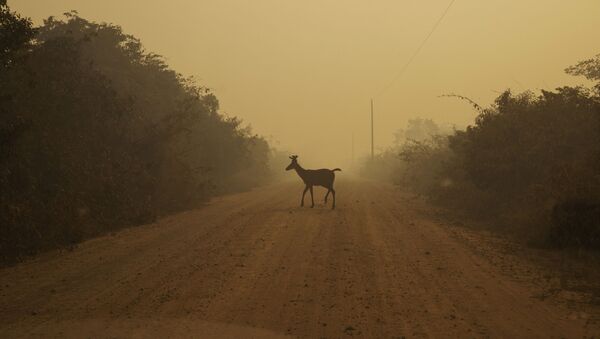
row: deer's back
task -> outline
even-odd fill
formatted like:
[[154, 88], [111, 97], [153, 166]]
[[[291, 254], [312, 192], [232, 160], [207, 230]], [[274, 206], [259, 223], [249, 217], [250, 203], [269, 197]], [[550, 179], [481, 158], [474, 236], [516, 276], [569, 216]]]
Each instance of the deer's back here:
[[330, 187], [333, 183], [335, 176], [334, 172], [328, 169], [317, 169], [315, 170], [306, 170], [306, 178], [303, 180], [308, 184], [313, 185], [317, 185], [326, 187]]

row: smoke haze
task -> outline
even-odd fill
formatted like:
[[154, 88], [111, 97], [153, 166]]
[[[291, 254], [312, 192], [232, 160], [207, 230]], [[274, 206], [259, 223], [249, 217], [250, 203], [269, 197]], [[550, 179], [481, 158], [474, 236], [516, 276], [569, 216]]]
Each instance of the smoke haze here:
[[382, 150], [393, 142], [393, 131], [405, 125], [408, 119], [419, 117], [462, 126], [471, 123], [476, 114], [465, 102], [437, 96], [449, 93], [465, 95], [481, 103], [491, 102], [503, 89], [512, 88], [516, 91], [578, 84], [586, 80], [565, 75], [564, 68], [597, 53], [595, 42], [600, 40], [600, 2], [589, 0], [571, 2], [557, 1], [508, 1], [496, 2], [469, 0], [457, 1], [404, 74], [383, 93], [378, 95], [396, 75], [422, 41], [448, 5], [448, 0], [422, 1], [303, 1], [299, 2], [267, 0], [253, 1], [145, 1], [142, 6], [139, 1], [18, 0], [9, 2], [13, 9], [33, 19], [37, 25], [50, 15], [61, 16], [63, 12], [74, 10], [87, 19], [121, 25], [124, 31], [139, 38], [148, 50], [163, 55], [173, 69], [196, 77], [199, 83], [214, 90], [224, 112], [242, 118], [255, 132], [265, 136], [278, 148], [299, 154], [306, 166], [335, 167], [347, 164], [351, 156], [352, 133], [355, 139], [356, 158], [369, 153], [369, 98], [375, 96], [376, 150]]

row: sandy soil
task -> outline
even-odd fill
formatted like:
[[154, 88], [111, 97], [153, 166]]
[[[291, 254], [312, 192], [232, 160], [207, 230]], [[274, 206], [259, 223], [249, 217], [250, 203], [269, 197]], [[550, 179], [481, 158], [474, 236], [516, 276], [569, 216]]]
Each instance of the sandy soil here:
[[[296, 182], [270, 186], [254, 191], [215, 199], [203, 208], [174, 216], [153, 224], [129, 229], [83, 243], [74, 250], [48, 253], [18, 265], [0, 270], [0, 337], [191, 337], [258, 338], [283, 337], [340, 338], [351, 336], [371, 338], [454, 337], [562, 337], [575, 338], [600, 336], [600, 324], [593, 308], [578, 309], [556, 297], [542, 298], [543, 287], [524, 276], [511, 274], [503, 257], [483, 235], [445, 224], [420, 201], [392, 186], [368, 182], [340, 180], [337, 185], [338, 207], [334, 212], [321, 203], [313, 209], [299, 207], [302, 185]], [[529, 264], [512, 259], [509, 265], [523, 268]], [[325, 191], [315, 190], [320, 200]]]

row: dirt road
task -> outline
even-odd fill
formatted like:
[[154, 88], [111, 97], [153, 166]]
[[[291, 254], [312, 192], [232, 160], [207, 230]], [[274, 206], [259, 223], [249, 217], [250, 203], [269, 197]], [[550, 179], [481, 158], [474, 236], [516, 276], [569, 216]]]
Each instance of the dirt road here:
[[[133, 228], [83, 243], [72, 252], [48, 253], [16, 266], [0, 270], [0, 337], [38, 336], [43, 337], [281, 337], [342, 338], [350, 336], [373, 338], [430, 337], [580, 337], [600, 334], [598, 324], [559, 303], [535, 297], [536, 287], [506, 274], [496, 263], [477, 253], [465, 240], [455, 235], [456, 230], [421, 212], [423, 203], [391, 186], [366, 182], [341, 180], [338, 184], [338, 209], [332, 211], [320, 204], [313, 209], [298, 207], [302, 186], [298, 183], [278, 184], [253, 191], [214, 199], [206, 207], [171, 217], [151, 225]], [[316, 190], [320, 202], [324, 192]]]

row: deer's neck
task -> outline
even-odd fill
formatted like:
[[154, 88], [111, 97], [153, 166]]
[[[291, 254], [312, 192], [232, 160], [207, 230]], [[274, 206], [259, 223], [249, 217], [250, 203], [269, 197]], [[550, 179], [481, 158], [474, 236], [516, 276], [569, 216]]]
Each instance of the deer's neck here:
[[305, 178], [306, 170], [303, 168], [298, 164], [295, 168], [296, 171], [299, 176], [304, 180]]

